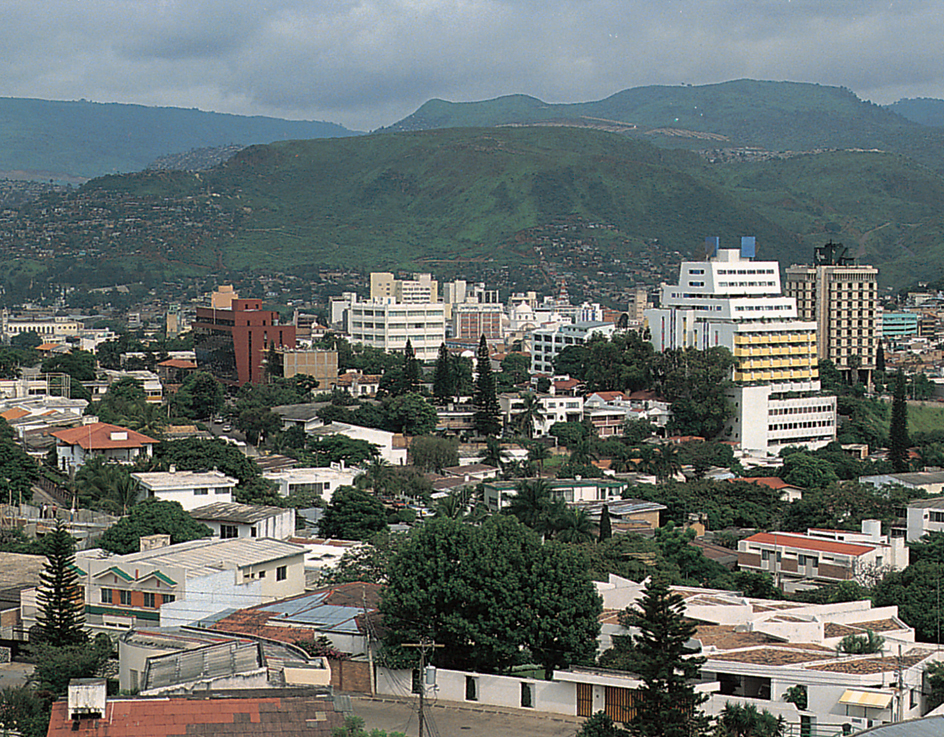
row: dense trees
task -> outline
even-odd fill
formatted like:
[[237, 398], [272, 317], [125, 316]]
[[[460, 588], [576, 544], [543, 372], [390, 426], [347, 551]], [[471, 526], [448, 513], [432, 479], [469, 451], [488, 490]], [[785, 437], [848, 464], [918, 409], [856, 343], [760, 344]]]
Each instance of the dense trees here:
[[421, 436], [412, 439], [409, 450], [410, 463], [423, 470], [441, 473], [445, 468], [459, 465], [458, 440], [428, 436]]
[[178, 391], [173, 395], [171, 402], [174, 409], [180, 416], [195, 420], [207, 420], [223, 411], [225, 396], [224, 388], [210, 373], [203, 371], [198, 371], [191, 374], [186, 378]]
[[714, 347], [704, 351], [692, 349], [679, 350], [673, 349], [656, 356], [653, 362], [658, 386], [662, 395], [672, 406], [672, 416], [668, 430], [674, 434], [700, 436], [710, 440], [720, 435], [732, 413], [732, 408], [725, 392], [732, 385], [731, 374], [735, 360], [726, 348]]
[[548, 670], [593, 659], [601, 605], [578, 552], [556, 545], [542, 545], [538, 537], [509, 516], [492, 516], [477, 528], [444, 517], [432, 520], [415, 529], [389, 566], [389, 582], [380, 605], [388, 635], [384, 643], [391, 657], [410, 658], [398, 645], [428, 636], [446, 647], [437, 650], [433, 661], [444, 667], [501, 673], [529, 656], [524, 648], [532, 648], [530, 655]]
[[38, 479], [40, 470], [38, 465], [14, 440], [14, 432], [5, 419], [0, 418], [0, 502], [7, 503], [29, 502], [32, 498], [32, 484]]
[[351, 540], [366, 540], [375, 534], [387, 529], [387, 518], [382, 504], [376, 496], [356, 488], [343, 486], [334, 491], [331, 501], [325, 509], [319, 524], [320, 534], [324, 537]]

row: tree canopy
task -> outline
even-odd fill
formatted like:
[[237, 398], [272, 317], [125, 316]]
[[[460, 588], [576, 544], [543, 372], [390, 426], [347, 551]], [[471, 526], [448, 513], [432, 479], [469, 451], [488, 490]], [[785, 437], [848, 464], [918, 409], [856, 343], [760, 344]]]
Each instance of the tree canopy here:
[[322, 517], [319, 522], [319, 530], [322, 537], [352, 540], [366, 540], [375, 534], [387, 529], [386, 513], [379, 499], [374, 495], [351, 486], [342, 486], [334, 491], [331, 501], [325, 509]]
[[156, 534], [169, 534], [173, 544], [211, 536], [213, 531], [207, 526], [194, 520], [182, 507], [178, 502], [157, 500], [152, 498], [144, 500], [131, 508], [129, 515], [121, 519], [102, 533], [99, 542], [100, 547], [117, 554], [128, 554], [139, 550], [141, 537]]

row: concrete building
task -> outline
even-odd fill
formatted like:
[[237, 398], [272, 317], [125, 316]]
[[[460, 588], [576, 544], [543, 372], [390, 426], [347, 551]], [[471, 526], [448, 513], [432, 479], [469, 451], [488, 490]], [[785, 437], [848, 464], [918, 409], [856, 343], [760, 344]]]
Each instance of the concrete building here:
[[354, 302], [345, 313], [347, 320], [346, 330], [352, 342], [370, 346], [389, 352], [403, 352], [409, 338], [417, 359], [421, 361], [434, 361], [445, 338], [445, 321], [443, 304], [434, 302], [412, 302], [408, 304], [397, 303], [390, 299], [377, 299], [366, 302]]
[[371, 272], [370, 277], [370, 300], [383, 300], [391, 298], [400, 303], [406, 304], [438, 302], [438, 282], [428, 273], [415, 273], [412, 280], [397, 280], [392, 273], [384, 272]]
[[334, 350], [307, 348], [283, 348], [280, 352], [282, 357], [284, 378], [292, 378], [298, 375], [307, 375], [318, 381], [318, 391], [328, 391], [336, 386], [338, 377], [338, 352]]
[[40, 316], [23, 315], [19, 316], [11, 316], [5, 308], [0, 313], [0, 341], [7, 343], [14, 337], [22, 334], [35, 333], [45, 341], [57, 341], [77, 337], [83, 328], [83, 324], [79, 321], [68, 317], [48, 315]]
[[265, 357], [270, 348], [294, 348], [296, 344], [294, 325], [280, 325], [278, 312], [263, 309], [261, 299], [232, 299], [230, 310], [213, 307], [198, 307], [195, 320], [192, 324], [194, 335], [194, 349], [198, 366], [203, 370], [210, 371], [220, 382], [239, 387], [246, 383], [258, 384], [265, 380]]
[[177, 626], [188, 625], [232, 607], [235, 601], [244, 606], [260, 604], [300, 594], [305, 590], [304, 548], [280, 540], [241, 538], [228, 540], [204, 539], [164, 546], [125, 555], [105, 555], [99, 558], [84, 557], [81, 562], [85, 566], [86, 622], [90, 628], [103, 631], [148, 626]]
[[278, 485], [278, 492], [280, 496], [287, 497], [293, 494], [304, 494], [313, 493], [319, 495], [325, 503], [329, 503], [335, 490], [342, 486], [353, 486], [356, 478], [363, 473], [359, 468], [348, 467], [341, 463], [327, 467], [293, 468], [276, 471], [263, 471], [263, 478]]
[[922, 491], [929, 495], [939, 495], [944, 493], [944, 471], [924, 471], [922, 472], [900, 473], [891, 473], [859, 477], [859, 483], [871, 485], [878, 488], [897, 485], [912, 490]]
[[504, 306], [496, 303], [464, 303], [451, 306], [451, 330], [453, 339], [463, 341], [470, 341], [479, 340], [483, 334], [490, 343], [498, 342], [503, 339]]
[[915, 500], [908, 503], [906, 512], [907, 532], [906, 539], [909, 544], [918, 541], [925, 535], [934, 532], [944, 532], [944, 497], [934, 497], [934, 498]]
[[553, 361], [565, 347], [573, 345], [582, 345], [594, 335], [609, 337], [616, 331], [616, 323], [592, 322], [579, 322], [568, 324], [563, 324], [556, 327], [535, 329], [532, 334], [532, 373], [539, 373], [550, 374], [554, 372]]
[[[552, 494], [567, 504], [587, 503], [621, 498], [622, 491], [629, 485], [625, 482], [613, 479], [549, 479], [548, 483]], [[512, 499], [517, 493], [518, 481], [490, 481], [483, 484], [483, 500], [487, 508], [492, 511], [502, 510], [510, 504]]]
[[[578, 396], [563, 396], [534, 392], [539, 401], [540, 417], [535, 417], [532, 421], [532, 437], [543, 437], [549, 434], [550, 429], [556, 422], [580, 422], [583, 417], [583, 398]], [[524, 410], [524, 398], [529, 393], [504, 393], [498, 396], [503, 423], [507, 428], [515, 428], [519, 423], [518, 415]]]
[[163, 501], [174, 501], [180, 503], [185, 510], [190, 511], [214, 502], [232, 503], [232, 493], [238, 481], [218, 471], [210, 471], [206, 472], [177, 470], [172, 467], [169, 472], [139, 472], [131, 474], [140, 484], [142, 498], [156, 498]]
[[919, 314], [915, 312], [883, 312], [881, 333], [883, 340], [892, 341], [918, 336], [919, 332]]
[[219, 501], [189, 510], [190, 516], [198, 522], [205, 524], [213, 530], [214, 536], [223, 539], [250, 538], [267, 538], [279, 540], [287, 540], [295, 534], [295, 508], [290, 508], [250, 505]]
[[718, 238], [707, 239], [707, 261], [682, 263], [679, 285], [664, 286], [660, 308], [645, 312], [655, 350], [692, 347], [703, 350], [720, 345], [731, 351], [736, 362], [732, 378], [736, 385], [729, 395], [735, 412], [723, 439], [734, 441], [745, 451], [777, 453], [785, 445], [803, 445], [813, 448], [822, 447], [836, 438], [836, 397], [820, 396], [815, 322], [798, 320], [795, 299], [781, 295], [778, 263], [754, 261], [755, 239], [743, 237], [740, 250], [718, 248]]
[[379, 452], [379, 456], [392, 465], [405, 465], [407, 460], [407, 443], [403, 435], [373, 428], [368, 428], [339, 422], [335, 422], [330, 424], [315, 428], [309, 433], [317, 438], [332, 435], [344, 435], [352, 439], [364, 440], [376, 446]]
[[875, 365], [875, 356], [883, 326], [878, 303], [878, 268], [855, 264], [841, 245], [830, 242], [814, 249], [814, 266], [791, 266], [786, 271], [784, 290], [786, 295], [796, 300], [799, 318], [816, 322], [817, 356], [820, 360], [829, 360], [846, 375], [853, 370], [859, 371], [867, 384]]
[[50, 433], [56, 440], [57, 459], [60, 470], [72, 476], [91, 456], [99, 456], [110, 462], [132, 464], [139, 455], [151, 456], [158, 441], [135, 431], [106, 423], [95, 422]]

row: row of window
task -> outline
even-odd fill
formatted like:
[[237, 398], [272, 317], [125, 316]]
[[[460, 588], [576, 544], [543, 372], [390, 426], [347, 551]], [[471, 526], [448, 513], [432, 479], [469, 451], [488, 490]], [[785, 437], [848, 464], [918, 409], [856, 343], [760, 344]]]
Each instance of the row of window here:
[[[232, 493], [232, 487], [218, 487], [214, 489], [214, 495], [224, 495]], [[210, 491], [210, 487], [201, 487], [193, 489], [193, 494], [196, 496], [204, 495], [208, 495]]]
[[[109, 588], [102, 588], [100, 597], [101, 603], [111, 605], [132, 606], [132, 596], [134, 592], [127, 590], [117, 590], [117, 601], [115, 601], [115, 596], [116, 590]], [[143, 602], [142, 606], [146, 608], [158, 608], [157, 594], [150, 592], [143, 592]], [[175, 595], [169, 594], [161, 594], [160, 604], [166, 604], [175, 601]]]
[[812, 413], [831, 412], [833, 408], [831, 405], [810, 405], [806, 406], [777, 408], [771, 410], [769, 414], [773, 416], [800, 414]]
[[776, 424], [769, 425], [769, 431], [772, 432], [776, 431], [813, 428], [822, 427], [831, 427], [834, 423], [832, 419], [825, 420]]

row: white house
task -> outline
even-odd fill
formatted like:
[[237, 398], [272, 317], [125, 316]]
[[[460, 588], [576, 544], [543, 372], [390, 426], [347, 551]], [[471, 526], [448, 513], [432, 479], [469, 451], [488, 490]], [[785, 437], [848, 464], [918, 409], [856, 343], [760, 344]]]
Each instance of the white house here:
[[309, 434], [316, 437], [324, 437], [332, 435], [343, 435], [352, 439], [366, 441], [378, 447], [379, 455], [391, 465], [405, 465], [407, 461], [407, 447], [406, 440], [403, 435], [373, 428], [369, 428], [338, 422], [312, 429]]
[[190, 510], [190, 515], [193, 519], [210, 527], [214, 531], [214, 536], [222, 539], [245, 538], [266, 538], [286, 540], [295, 534], [295, 509], [278, 507], [250, 505], [228, 502], [215, 502]]
[[330, 502], [334, 491], [341, 486], [352, 486], [357, 476], [361, 475], [363, 471], [355, 467], [349, 467], [342, 463], [324, 467], [289, 468], [277, 471], [263, 471], [263, 477], [267, 480], [278, 484], [278, 493], [283, 497], [287, 497], [294, 493], [317, 493], [326, 503]]
[[130, 474], [140, 483], [143, 498], [153, 497], [163, 501], [178, 501], [184, 509], [189, 511], [213, 502], [222, 502], [231, 503], [233, 490], [238, 480], [217, 471], [180, 471], [172, 467], [169, 472], [139, 472]]
[[61, 430], [51, 434], [56, 440], [56, 449], [59, 469], [72, 475], [92, 456], [100, 456], [107, 461], [131, 464], [140, 454], [151, 456], [158, 441], [147, 436], [129, 429], [101, 422], [94, 422], [89, 424]]
[[[580, 422], [583, 417], [583, 399], [578, 396], [565, 396], [534, 392], [539, 401], [540, 417], [533, 418], [533, 437], [542, 437], [549, 434], [551, 426], [559, 422]], [[508, 427], [515, 427], [518, 421], [517, 416], [523, 411], [525, 394], [511, 393], [504, 393], [499, 396], [499, 403], [504, 425]]]
[[944, 532], [944, 496], [939, 496], [926, 499], [914, 500], [908, 503], [907, 510], [907, 542], [911, 543], [919, 540], [926, 534], [933, 532]]

